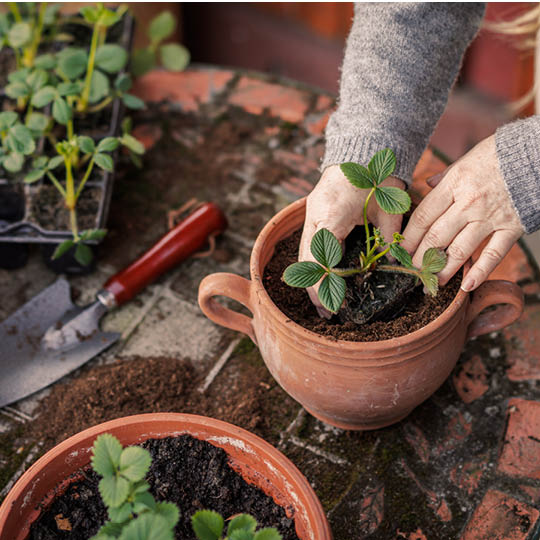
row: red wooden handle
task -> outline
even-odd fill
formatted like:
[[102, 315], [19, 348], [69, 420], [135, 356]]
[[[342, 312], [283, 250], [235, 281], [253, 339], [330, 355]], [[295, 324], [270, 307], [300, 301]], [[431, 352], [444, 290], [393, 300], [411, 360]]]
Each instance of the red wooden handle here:
[[103, 287], [114, 295], [117, 305], [122, 304], [132, 298], [152, 281], [203, 247], [209, 235], [221, 232], [227, 227], [227, 221], [222, 211], [214, 203], [204, 203], [163, 237], [150, 249], [129, 266], [108, 279]]

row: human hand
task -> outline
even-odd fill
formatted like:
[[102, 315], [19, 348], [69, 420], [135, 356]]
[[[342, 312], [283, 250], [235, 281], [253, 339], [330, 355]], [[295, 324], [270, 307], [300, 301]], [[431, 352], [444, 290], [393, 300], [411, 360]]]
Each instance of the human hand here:
[[444, 172], [431, 178], [427, 183], [434, 188], [422, 201], [414, 211], [403, 233], [405, 239], [401, 245], [413, 255], [413, 265], [420, 266], [425, 251], [432, 246], [446, 249], [448, 258], [446, 267], [438, 274], [440, 285], [444, 285], [471, 256], [484, 240], [491, 236], [478, 259], [464, 278], [461, 287], [464, 291], [472, 291], [485, 281], [488, 276], [524, 232], [507, 190], [499, 167], [494, 136], [490, 136], [478, 144]]
[[[317, 185], [307, 198], [305, 223], [299, 249], [299, 261], [315, 261], [310, 249], [311, 240], [314, 234], [321, 229], [326, 228], [342, 243], [355, 226], [363, 223], [363, 206], [369, 191], [355, 187], [348, 180], [342, 172], [339, 165], [334, 165], [325, 169]], [[379, 206], [373, 198], [368, 205], [367, 218], [372, 224], [380, 229], [384, 238], [390, 240], [394, 232], [399, 232], [401, 228], [402, 215], [387, 214]], [[320, 316], [328, 319], [331, 315], [321, 304], [317, 296], [318, 285], [308, 289], [308, 293]], [[405, 183], [395, 177], [389, 177], [380, 184], [384, 186], [405, 187]]]

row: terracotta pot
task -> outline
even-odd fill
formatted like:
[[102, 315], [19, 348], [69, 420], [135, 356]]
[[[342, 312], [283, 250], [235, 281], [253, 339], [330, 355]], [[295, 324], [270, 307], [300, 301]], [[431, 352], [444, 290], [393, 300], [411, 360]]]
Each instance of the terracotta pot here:
[[325, 514], [317, 497], [306, 479], [287, 458], [267, 442], [245, 430], [227, 423], [203, 416], [175, 413], [157, 413], [131, 416], [107, 422], [83, 431], [71, 437], [48, 452], [26, 471], [7, 496], [0, 508], [0, 540], [23, 540], [27, 535], [31, 524], [39, 515], [39, 505], [51, 501], [58, 487], [66, 484], [66, 479], [81, 468], [89, 464], [93, 442], [98, 435], [106, 432], [115, 435], [123, 445], [132, 445], [150, 438], [160, 438], [187, 434], [222, 448], [229, 454], [233, 468], [248, 482], [254, 485], [273, 498], [276, 503], [284, 507], [289, 515], [294, 514], [296, 531], [301, 540], [331, 540], [332, 536]]
[[[268, 368], [283, 389], [320, 420], [340, 428], [362, 430], [375, 429], [390, 425], [404, 418], [417, 406], [434, 393], [450, 374], [461, 352], [466, 339], [500, 329], [516, 320], [523, 311], [523, 296], [520, 288], [508, 281], [491, 281], [485, 283], [471, 295], [460, 290], [450, 305], [438, 318], [419, 330], [403, 336], [376, 342], [356, 342], [332, 340], [307, 330], [289, 319], [275, 306], [262, 284], [264, 268], [273, 255], [276, 244], [302, 227], [305, 216], [305, 198], [290, 205], [269, 221], [257, 238], [251, 255], [250, 268], [251, 280], [225, 273], [212, 274], [202, 280], [199, 290], [199, 304], [205, 315], [218, 324], [246, 333], [258, 346]], [[253, 314], [252, 318], [225, 308], [213, 299], [218, 295], [229, 297], [246, 306]], [[485, 313], [481, 313], [486, 307], [505, 304]]]

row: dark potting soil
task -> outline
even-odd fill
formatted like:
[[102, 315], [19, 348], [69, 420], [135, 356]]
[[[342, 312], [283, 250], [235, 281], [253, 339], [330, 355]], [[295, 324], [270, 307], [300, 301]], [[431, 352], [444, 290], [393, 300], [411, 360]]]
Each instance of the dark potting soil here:
[[[264, 286], [276, 306], [290, 319], [311, 331], [327, 337], [349, 341], [379, 341], [404, 335], [421, 328], [439, 316], [453, 300], [458, 291], [461, 280], [461, 273], [457, 274], [445, 287], [441, 287], [436, 297], [424, 294], [422, 286], [417, 286], [399, 301], [395, 313], [384, 312], [384, 320], [361, 324], [349, 321], [342, 323], [336, 315], [328, 320], [320, 318], [306, 291], [302, 289], [289, 287], [281, 279], [284, 269], [297, 260], [301, 231], [297, 232], [278, 243], [273, 256], [265, 268], [263, 279]], [[353, 300], [358, 304], [370, 298], [360, 291]], [[378, 289], [374, 287], [371, 292]]]
[[[141, 446], [147, 449], [152, 457], [152, 464], [146, 478], [150, 485], [150, 491], [158, 501], [168, 501], [177, 504], [180, 510], [180, 520], [175, 529], [176, 539], [195, 539], [190, 522], [192, 514], [201, 509], [212, 509], [223, 515], [226, 519], [238, 513], [248, 513], [254, 516], [261, 527], [277, 527], [285, 540], [295, 540], [294, 521], [286, 516], [285, 510], [258, 489], [248, 484], [229, 466], [227, 453], [222, 449], [188, 435], [184, 436], [147, 440]], [[86, 469], [81, 480], [76, 481], [62, 494], [57, 497], [31, 528], [29, 540], [51, 540], [61, 538], [87, 539], [96, 533], [107, 517], [106, 510], [99, 497], [98, 487], [99, 477], [90, 469]]]
[[[33, 197], [31, 209], [31, 213], [37, 223], [46, 230], [65, 231], [70, 230], [70, 219], [69, 212], [65, 206], [64, 200], [56, 188], [51, 185], [42, 185], [38, 193]], [[101, 194], [101, 189], [88, 187], [83, 190], [77, 204], [77, 217], [78, 227], [80, 231], [96, 228], [96, 222]]]

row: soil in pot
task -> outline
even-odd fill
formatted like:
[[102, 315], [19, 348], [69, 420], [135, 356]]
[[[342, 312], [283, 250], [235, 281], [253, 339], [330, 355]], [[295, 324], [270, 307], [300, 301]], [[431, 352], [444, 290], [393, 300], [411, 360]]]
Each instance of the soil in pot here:
[[[180, 508], [180, 519], [175, 530], [176, 538], [185, 540], [195, 538], [191, 525], [191, 515], [200, 509], [213, 509], [228, 518], [238, 513], [248, 513], [254, 516], [262, 527], [276, 526], [285, 540], [297, 540], [293, 519], [287, 517], [284, 509], [261, 491], [248, 483], [228, 465], [228, 454], [222, 449], [187, 435], [159, 439], [150, 439], [141, 444], [152, 454], [152, 465], [146, 479], [150, 483], [152, 493], [157, 500], [173, 502]], [[49, 540], [61, 538], [90, 538], [106, 520], [107, 512], [99, 497], [98, 486], [100, 477], [89, 468], [81, 472], [82, 479], [73, 482], [64, 493], [55, 498], [50, 506], [33, 525], [29, 536], [29, 540]]]
[[[36, 222], [43, 228], [47, 230], [60, 231], [70, 231], [70, 220], [69, 213], [65, 206], [64, 200], [56, 188], [51, 185], [42, 185], [32, 201], [31, 212]], [[77, 216], [78, 226], [80, 231], [95, 228], [101, 193], [101, 189], [88, 187], [83, 190], [77, 204]]]
[[[422, 287], [418, 286], [407, 292], [409, 285], [406, 281], [399, 284], [394, 307], [390, 303], [382, 312], [382, 320], [366, 323], [357, 323], [350, 320], [342, 322], [339, 315], [327, 320], [321, 318], [312, 304], [306, 290], [289, 287], [281, 279], [284, 269], [289, 265], [297, 261], [301, 230], [292, 235], [278, 243], [273, 256], [265, 268], [263, 282], [268, 294], [279, 309], [290, 319], [311, 331], [330, 338], [351, 341], [377, 341], [405, 335], [421, 328], [439, 316], [453, 300], [459, 289], [461, 274], [457, 274], [445, 287], [441, 287], [436, 297], [424, 294]], [[361, 304], [377, 302], [377, 284], [373, 287], [357, 289], [353, 294], [349, 292], [346, 301], [350, 303], [349, 312]], [[349, 242], [357, 242], [355, 235], [350, 235], [345, 248], [347, 254], [351, 246]], [[386, 280], [394, 280], [394, 273], [389, 277], [384, 275], [380, 283], [386, 287]], [[355, 286], [348, 277], [348, 290]], [[365, 307], [364, 311], [370, 312], [371, 308]]]

